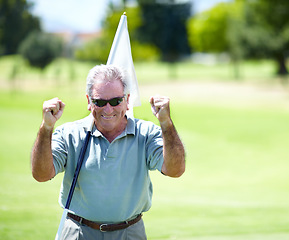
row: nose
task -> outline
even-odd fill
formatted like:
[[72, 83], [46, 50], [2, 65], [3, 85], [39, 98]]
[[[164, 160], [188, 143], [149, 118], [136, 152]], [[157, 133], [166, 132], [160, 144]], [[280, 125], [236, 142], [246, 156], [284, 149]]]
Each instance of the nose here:
[[103, 108], [104, 112], [107, 114], [109, 114], [113, 112], [113, 108], [108, 102]]

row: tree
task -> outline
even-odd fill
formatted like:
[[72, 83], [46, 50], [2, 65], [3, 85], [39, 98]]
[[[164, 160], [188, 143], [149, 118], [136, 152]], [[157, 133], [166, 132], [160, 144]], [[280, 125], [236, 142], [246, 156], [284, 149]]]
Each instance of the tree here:
[[239, 60], [243, 57], [244, 49], [242, 45], [238, 36], [239, 31], [241, 31], [240, 24], [243, 20], [241, 12], [242, 6], [237, 2], [233, 3], [219, 3], [214, 7], [209, 10], [200, 13], [194, 16], [190, 19], [188, 23], [189, 42], [191, 48], [198, 52], [214, 53], [216, 54], [225, 52], [230, 54], [234, 69], [234, 74], [236, 79], [240, 78], [239, 77]]
[[275, 59], [278, 65], [277, 74], [280, 75], [287, 75], [288, 71], [286, 67], [286, 53], [289, 47], [289, 20], [288, 16], [289, 8], [289, 2], [281, 0], [270, 1], [266, 0], [257, 0], [253, 1], [245, 0], [244, 17], [244, 27], [247, 31], [242, 31], [238, 33], [239, 37], [243, 40], [243, 44], [247, 47], [248, 56], [253, 57], [267, 57]]
[[159, 48], [163, 61], [170, 62], [174, 62], [178, 60], [183, 56], [189, 54], [190, 52], [187, 35], [186, 23], [191, 13], [191, 5], [189, 2], [185, 3], [175, 3], [175, 1], [168, 1], [165, 3], [158, 3], [158, 1], [144, 1], [139, 0], [139, 4], [141, 9], [142, 19], [142, 24], [139, 29], [138, 36], [141, 41], [150, 43], [154, 45]]
[[277, 74], [282, 75], [288, 74], [286, 66], [286, 53], [289, 47], [289, 20], [288, 16], [289, 8], [289, 2], [281, 0], [272, 1], [264, 0], [235, 0], [235, 2], [229, 3], [223, 3], [218, 5], [210, 10], [200, 14], [191, 19], [189, 23], [189, 38], [191, 46], [197, 51], [218, 53], [224, 51], [229, 53], [233, 62], [237, 63], [241, 58], [268, 58], [275, 59], [278, 67]]
[[42, 70], [57, 57], [60, 56], [62, 47], [61, 41], [56, 37], [52, 35], [35, 31], [35, 32], [30, 33], [26, 39], [22, 42], [20, 47], [19, 50], [20, 54], [26, 59], [27, 59], [30, 65], [34, 67], [40, 68]]
[[228, 27], [229, 14], [231, 7], [228, 3], [220, 3], [211, 9], [198, 14], [191, 18], [188, 23], [189, 41], [191, 48], [199, 52], [215, 52], [213, 53], [228, 52], [228, 42], [226, 36], [226, 34]]
[[32, 6], [33, 5], [25, 0], [0, 0], [0, 55], [5, 55], [12, 54], [16, 53], [21, 42], [29, 33], [30, 31], [35, 30], [40, 30], [40, 24], [39, 19], [31, 15], [29, 11]]

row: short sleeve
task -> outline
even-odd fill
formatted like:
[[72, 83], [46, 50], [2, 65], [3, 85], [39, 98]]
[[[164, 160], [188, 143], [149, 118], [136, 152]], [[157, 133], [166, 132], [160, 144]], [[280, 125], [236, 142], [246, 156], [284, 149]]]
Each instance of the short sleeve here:
[[64, 139], [63, 134], [63, 128], [58, 126], [52, 136], [52, 148], [53, 162], [56, 174], [56, 175], [59, 173], [64, 171], [66, 164], [68, 152], [67, 150], [67, 146]]
[[156, 125], [151, 125], [153, 126], [149, 128], [147, 143], [146, 148], [146, 155], [147, 163], [149, 170], [157, 170], [161, 172], [162, 166], [164, 161], [163, 156], [163, 142], [161, 129], [160, 127]]

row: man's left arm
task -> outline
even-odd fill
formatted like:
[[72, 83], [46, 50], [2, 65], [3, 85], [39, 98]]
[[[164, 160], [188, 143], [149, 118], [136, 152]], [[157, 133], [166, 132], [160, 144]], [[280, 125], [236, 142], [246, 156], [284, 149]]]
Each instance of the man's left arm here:
[[169, 102], [170, 102], [169, 98], [161, 96], [155, 96], [150, 99], [151, 106], [153, 113], [158, 119], [162, 130], [163, 142], [164, 142], [163, 151], [164, 162], [162, 166], [162, 172], [166, 175], [172, 177], [180, 177], [184, 173], [185, 169], [185, 150], [170, 116], [170, 109]]

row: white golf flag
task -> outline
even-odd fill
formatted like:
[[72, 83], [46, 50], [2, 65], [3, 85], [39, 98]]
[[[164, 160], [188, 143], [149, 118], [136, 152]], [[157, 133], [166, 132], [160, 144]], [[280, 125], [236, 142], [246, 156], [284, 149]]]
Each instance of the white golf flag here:
[[132, 57], [131, 50], [130, 41], [127, 24], [127, 17], [124, 13], [121, 17], [115, 36], [113, 42], [107, 62], [107, 66], [112, 64], [120, 67], [125, 70], [127, 75], [129, 84], [130, 92], [129, 105], [129, 109], [128, 114], [133, 117], [133, 107], [142, 105], [141, 104], [137, 80], [136, 76]]

